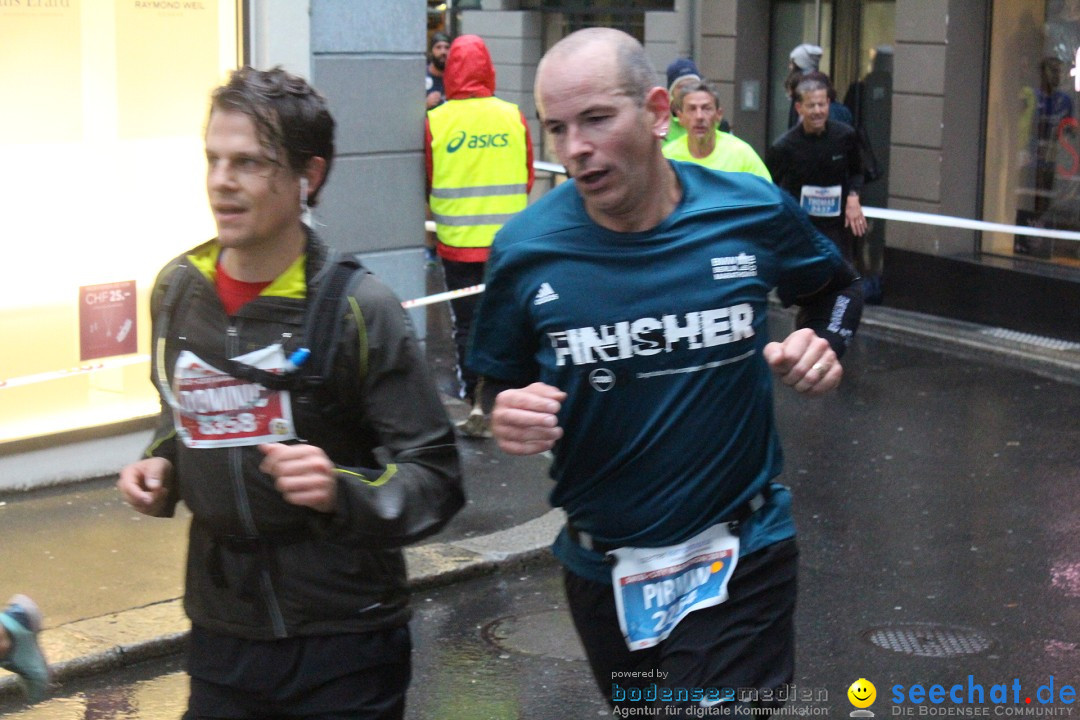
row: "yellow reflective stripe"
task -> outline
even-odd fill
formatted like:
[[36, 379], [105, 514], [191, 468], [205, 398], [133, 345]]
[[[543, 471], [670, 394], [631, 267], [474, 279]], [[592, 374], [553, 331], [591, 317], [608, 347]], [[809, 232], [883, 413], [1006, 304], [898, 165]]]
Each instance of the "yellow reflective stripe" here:
[[385, 470], [379, 477], [374, 480], [370, 480], [365, 476], [356, 472], [342, 468], [336, 468], [338, 472], [356, 478], [370, 486], [377, 487], [386, 483], [396, 474], [398, 469], [396, 464], [388, 464]]
[[494, 185], [476, 187], [456, 188], [432, 188], [431, 197], [435, 198], [446, 199], [525, 194], [527, 190], [527, 183], [515, 183], [517, 184]]

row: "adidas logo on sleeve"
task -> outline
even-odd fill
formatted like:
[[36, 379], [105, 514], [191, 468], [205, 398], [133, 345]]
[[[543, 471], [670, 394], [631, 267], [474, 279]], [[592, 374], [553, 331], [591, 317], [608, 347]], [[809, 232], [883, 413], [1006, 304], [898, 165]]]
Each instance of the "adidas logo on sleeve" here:
[[534, 299], [534, 305], [539, 305], [559, 299], [559, 295], [556, 293], [548, 282], [543, 282], [540, 287]]

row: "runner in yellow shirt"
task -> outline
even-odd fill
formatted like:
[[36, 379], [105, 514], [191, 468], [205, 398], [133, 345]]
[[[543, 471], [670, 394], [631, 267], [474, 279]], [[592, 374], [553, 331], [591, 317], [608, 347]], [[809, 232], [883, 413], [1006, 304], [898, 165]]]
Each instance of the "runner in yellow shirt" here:
[[728, 133], [720, 131], [718, 127], [722, 115], [716, 90], [712, 85], [703, 80], [689, 85], [672, 96], [673, 106], [680, 123], [687, 131], [685, 135], [664, 145], [662, 149], [664, 155], [670, 159], [694, 162], [716, 170], [750, 172], [771, 182], [771, 177], [763, 161], [748, 143]]

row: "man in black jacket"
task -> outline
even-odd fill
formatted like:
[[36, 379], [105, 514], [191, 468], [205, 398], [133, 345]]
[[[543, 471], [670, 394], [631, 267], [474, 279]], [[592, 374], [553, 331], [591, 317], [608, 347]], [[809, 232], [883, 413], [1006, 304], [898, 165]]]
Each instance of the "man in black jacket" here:
[[792, 195], [809, 214], [814, 225], [835, 243], [849, 263], [853, 259], [851, 234], [861, 237], [868, 229], [858, 196], [863, 184], [863, 166], [856, 133], [850, 126], [829, 119], [828, 87], [822, 80], [811, 78], [800, 81], [795, 89], [796, 105], [801, 122], [779, 138], [766, 152], [765, 163], [775, 183]]
[[[192, 513], [184, 604], [192, 623], [188, 668], [192, 683], [187, 718], [328, 717], [402, 718], [410, 670], [409, 608], [402, 546], [438, 531], [464, 504], [455, 435], [398, 298], [371, 274], [359, 269], [342, 275], [328, 248], [301, 222], [308, 205], [315, 205], [332, 162], [334, 122], [322, 97], [302, 79], [283, 71], [242, 68], [214, 92], [205, 137], [208, 197], [219, 235], [169, 263], [159, 274], [150, 303], [154, 321], [153, 376], [162, 399], [161, 421], [144, 458], [122, 469], [117, 486], [134, 509], [151, 516], [170, 516], [181, 499]], [[341, 283], [340, 302], [328, 302], [327, 283]], [[325, 379], [302, 373], [307, 362], [325, 369]], [[329, 315], [331, 333], [312, 319]]]

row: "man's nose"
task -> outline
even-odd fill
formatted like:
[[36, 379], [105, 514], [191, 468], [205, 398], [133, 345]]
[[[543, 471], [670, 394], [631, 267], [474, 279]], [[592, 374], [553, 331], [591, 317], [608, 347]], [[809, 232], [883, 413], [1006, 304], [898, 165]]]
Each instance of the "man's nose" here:
[[592, 143], [587, 134], [580, 128], [576, 126], [569, 126], [566, 131], [566, 151], [570, 157], [578, 157], [589, 154], [592, 148]]
[[235, 182], [236, 176], [235, 168], [232, 167], [231, 164], [221, 160], [209, 162], [207, 170], [207, 183], [209, 187], [222, 187], [230, 185]]

